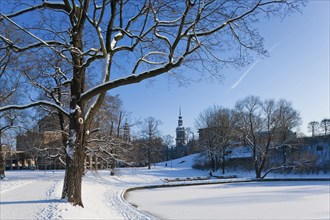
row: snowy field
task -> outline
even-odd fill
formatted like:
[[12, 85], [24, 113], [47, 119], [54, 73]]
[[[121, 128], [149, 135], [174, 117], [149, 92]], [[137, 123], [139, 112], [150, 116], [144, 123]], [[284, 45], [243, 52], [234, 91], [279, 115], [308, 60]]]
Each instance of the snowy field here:
[[[75, 207], [60, 199], [63, 182], [64, 171], [12, 171], [6, 172], [6, 178], [0, 181], [0, 219], [124, 219], [147, 219], [151, 217], [140, 210], [145, 210], [150, 213], [154, 213], [161, 218], [163, 214], [158, 214], [156, 205], [146, 206], [135, 200], [134, 204], [138, 204], [138, 210], [123, 199], [123, 192], [127, 189], [133, 187], [168, 184], [175, 183], [166, 183], [165, 179], [171, 179], [189, 177], [206, 177], [208, 172], [190, 169], [194, 155], [170, 162], [157, 164], [150, 170], [143, 168], [127, 168], [117, 169], [116, 176], [110, 176], [108, 171], [88, 172], [83, 179], [83, 199], [85, 208]], [[218, 208], [225, 207], [228, 218], [229, 211], [234, 204], [241, 205], [243, 211], [237, 211], [238, 206], [232, 213], [241, 213], [244, 219], [249, 217], [248, 214], [253, 212], [252, 210], [257, 209], [259, 213], [271, 213], [269, 209], [275, 210], [283, 209], [277, 205], [288, 203], [298, 214], [302, 210], [310, 210], [308, 218], [324, 218], [329, 219], [329, 182], [295, 182], [283, 183], [279, 185], [267, 183], [241, 183], [193, 186], [176, 188], [166, 188], [164, 192], [167, 196], [159, 196], [167, 209], [179, 208], [172, 212], [184, 212], [188, 214], [192, 209], [196, 212], [203, 212], [195, 207], [213, 210], [213, 204], [218, 204]], [[199, 198], [184, 198], [184, 193], [200, 195], [207, 195], [206, 191], [211, 192], [209, 197]], [[251, 174], [239, 173], [239, 179], [251, 178]], [[212, 218], [212, 211], [207, 212], [198, 218]], [[147, 193], [161, 191], [163, 189], [146, 191], [145, 198], [151, 199]], [[190, 218], [190, 216], [181, 214], [172, 218]], [[215, 182], [219, 180], [211, 179], [206, 182]], [[192, 182], [181, 182], [186, 185]], [[269, 217], [274, 219], [278, 215]], [[206, 192], [196, 193], [204, 190]], [[269, 197], [274, 198], [269, 201]], [[179, 195], [177, 189], [181, 192]], [[222, 182], [227, 180], [220, 180]]]

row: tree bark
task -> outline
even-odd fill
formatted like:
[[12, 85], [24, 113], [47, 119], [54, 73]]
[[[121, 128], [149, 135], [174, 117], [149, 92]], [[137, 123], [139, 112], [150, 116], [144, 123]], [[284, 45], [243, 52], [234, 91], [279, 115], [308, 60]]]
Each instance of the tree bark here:
[[68, 181], [69, 177], [68, 177], [70, 174], [69, 170], [69, 166], [71, 162], [71, 158], [67, 155], [66, 156], [66, 161], [65, 174], [63, 184], [62, 194], [61, 198], [63, 199], [68, 198]]
[[0, 179], [4, 178], [5, 176], [5, 160], [3, 151], [3, 147], [1, 141], [1, 130], [0, 133]]
[[83, 115], [81, 109], [77, 104], [75, 99], [73, 98], [71, 104], [75, 104], [76, 108], [75, 107], [76, 111], [70, 116], [70, 124], [69, 128], [70, 128], [68, 145], [66, 150], [68, 156], [67, 161], [68, 163], [66, 169], [66, 185], [64, 183], [63, 194], [65, 191], [65, 186], [66, 186], [67, 194], [68, 201], [74, 205], [83, 206], [81, 195], [82, 178], [84, 173], [85, 149]]
[[261, 178], [261, 169], [257, 169], [256, 172], [256, 178], [259, 179]]
[[223, 152], [222, 159], [222, 174], [225, 174], [225, 157]]
[[5, 158], [3, 150], [4, 145], [2, 143], [2, 139], [1, 134], [2, 136], [2, 131], [0, 128], [0, 179], [3, 179], [5, 176]]
[[[63, 186], [63, 190], [62, 195], [67, 195], [68, 201], [74, 205], [77, 205], [83, 207], [83, 204], [81, 195], [82, 183], [82, 179], [84, 172], [85, 150], [85, 144], [86, 142], [84, 134], [85, 129], [84, 118], [84, 108], [83, 110], [84, 103], [80, 103], [79, 100], [81, 95], [84, 91], [84, 84], [85, 68], [81, 66], [84, 62], [83, 58], [79, 53], [71, 52], [72, 59], [74, 64], [73, 69], [73, 77], [71, 83], [71, 94], [69, 124], [69, 140], [66, 148], [67, 160], [65, 182]], [[82, 33], [83, 30], [76, 26], [77, 30], [73, 30], [72, 42], [73, 46], [83, 52]]]
[[151, 157], [150, 146], [148, 146], [147, 152], [148, 156], [147, 154], [148, 160], [148, 169], [151, 169]]

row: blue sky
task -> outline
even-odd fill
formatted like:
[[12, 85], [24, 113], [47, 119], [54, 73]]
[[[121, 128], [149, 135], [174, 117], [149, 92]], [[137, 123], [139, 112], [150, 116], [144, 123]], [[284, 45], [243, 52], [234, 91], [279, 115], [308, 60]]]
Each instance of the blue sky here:
[[237, 101], [249, 95], [259, 96], [263, 99], [272, 98], [279, 99], [283, 98], [291, 102], [294, 108], [299, 111], [303, 120], [300, 131], [308, 135], [307, 128], [308, 122], [321, 120], [330, 117], [329, 72], [329, 1], [309, 1], [302, 14], [296, 13], [282, 21], [278, 18], [261, 21], [258, 25], [260, 32], [265, 39], [265, 48], [270, 50], [270, 56], [256, 60], [249, 66], [240, 70], [229, 68], [224, 71], [224, 79], [220, 82], [206, 82], [192, 83], [183, 87], [173, 80], [168, 80], [168, 77], [161, 76], [149, 81], [116, 89], [112, 93], [119, 94], [126, 110], [132, 113], [133, 118], [143, 118], [152, 116], [164, 122], [161, 128], [162, 133], [174, 136], [180, 105], [182, 110], [184, 126], [194, 128], [194, 121], [198, 114], [206, 108], [215, 104], [232, 109]]
[[[329, 0], [311, 0], [303, 10], [302, 14], [296, 13], [282, 21], [278, 18], [273, 18], [269, 21], [263, 19], [257, 26], [261, 34], [265, 39], [265, 48], [269, 50], [271, 56], [257, 59], [250, 65], [239, 70], [233, 68], [225, 69], [223, 73], [224, 78], [221, 82], [215, 81], [211, 82], [203, 81], [184, 86], [180, 86], [175, 80], [169, 80], [167, 75], [148, 80], [139, 84], [122, 87], [111, 91], [112, 95], [119, 94], [124, 104], [124, 108], [131, 113], [131, 118], [142, 119], [151, 116], [163, 122], [161, 130], [164, 135], [169, 134], [174, 137], [178, 119], [179, 107], [181, 106], [184, 124], [185, 127], [195, 128], [194, 121], [200, 112], [214, 104], [232, 109], [237, 101], [249, 95], [259, 96], [263, 99], [273, 98], [277, 100], [283, 98], [291, 102], [294, 108], [298, 110], [303, 120], [300, 130], [307, 135], [307, 124], [311, 121], [320, 121], [324, 118], [330, 118], [329, 75], [329, 9], [330, 11]], [[188, 77], [190, 70], [183, 74]], [[5, 6], [0, 4], [0, 8]]]

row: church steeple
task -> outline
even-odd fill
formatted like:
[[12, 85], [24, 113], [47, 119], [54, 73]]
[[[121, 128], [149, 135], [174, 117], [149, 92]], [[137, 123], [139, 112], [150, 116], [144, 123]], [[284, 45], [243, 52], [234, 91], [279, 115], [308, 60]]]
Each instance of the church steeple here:
[[183, 122], [181, 112], [181, 106], [179, 109], [179, 116], [178, 123], [178, 127], [182, 127], [183, 126]]
[[178, 123], [178, 127], [176, 129], [176, 144], [177, 148], [179, 146], [184, 146], [186, 143], [186, 131], [183, 125], [183, 122], [181, 110], [181, 106], [180, 105], [179, 112]]

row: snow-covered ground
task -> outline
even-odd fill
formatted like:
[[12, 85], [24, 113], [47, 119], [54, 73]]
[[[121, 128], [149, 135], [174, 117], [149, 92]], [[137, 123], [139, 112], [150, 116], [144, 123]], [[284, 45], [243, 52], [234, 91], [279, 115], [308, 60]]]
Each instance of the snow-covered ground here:
[[297, 182], [290, 181], [286, 182], [260, 182], [238, 183], [231, 183], [211, 185], [204, 185], [164, 188], [147, 189], [129, 192], [127, 197], [129, 202], [137, 205], [138, 209], [145, 211], [161, 219], [329, 219], [329, 183], [325, 181], [307, 181]]
[[[171, 179], [189, 177], [207, 177], [208, 171], [198, 171], [190, 168], [195, 156], [193, 155], [183, 158], [158, 164], [149, 170], [145, 168], [125, 168], [117, 169], [117, 176], [110, 176], [108, 171], [88, 172], [83, 179], [83, 183], [82, 194], [85, 208], [75, 207], [60, 199], [64, 175], [64, 171], [7, 171], [5, 179], [0, 181], [0, 219], [146, 219], [151, 216], [138, 211], [143, 205], [138, 204], [138, 209], [135, 208], [123, 199], [123, 193], [127, 188], [151, 185], [174, 184], [176, 183], [166, 183], [165, 179]], [[262, 209], [265, 204], [273, 208], [273, 202], [263, 202], [263, 194], [275, 198], [274, 204], [279, 204], [283, 196], [288, 196], [293, 203], [303, 200], [310, 203], [296, 203], [300, 206], [312, 206], [311, 209], [321, 208], [329, 204], [329, 190], [324, 189], [324, 184], [329, 184], [329, 182], [323, 182], [323, 185], [317, 182], [313, 187], [314, 190], [307, 192], [311, 187], [310, 185], [298, 184], [298, 182], [291, 182], [283, 192], [278, 186], [265, 183], [242, 183], [202, 186], [199, 190], [210, 187], [209, 191], [214, 191], [214, 194], [222, 192], [221, 196], [225, 201], [212, 197], [201, 200], [186, 200], [186, 204], [181, 200], [176, 200], [178, 195], [174, 188], [166, 188], [167, 194], [174, 199], [163, 203], [168, 204], [167, 208], [172, 208], [176, 203], [189, 208], [204, 207], [208, 208], [209, 204], [205, 201], [209, 201], [219, 202], [219, 207], [228, 207], [236, 201], [234, 200], [239, 200], [241, 205], [248, 204], [252, 207], [252, 203]], [[323, 213], [312, 213], [311, 216], [316, 218], [324, 216], [329, 216], [329, 209], [323, 210]], [[249, 174], [243, 173], [238, 173], [239, 177], [250, 178]], [[152, 213], [155, 206], [149, 206], [144, 209]], [[257, 194], [248, 191], [252, 189], [261, 189]], [[192, 190], [187, 188], [189, 193], [196, 192], [197, 189]], [[211, 182], [220, 181], [211, 179], [206, 181]], [[179, 182], [189, 184], [191, 181]], [[212, 217], [205, 214], [203, 218]], [[240, 193], [243, 200], [237, 197]], [[184, 214], [179, 216], [185, 218]], [[323, 200], [327, 199], [328, 203]], [[326, 192], [327, 196], [323, 194]]]

